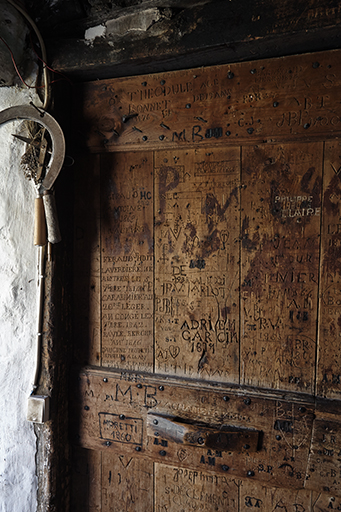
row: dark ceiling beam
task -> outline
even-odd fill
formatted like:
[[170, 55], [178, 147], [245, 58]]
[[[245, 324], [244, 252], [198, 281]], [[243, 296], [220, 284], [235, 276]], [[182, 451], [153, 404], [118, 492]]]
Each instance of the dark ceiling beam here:
[[119, 37], [112, 34], [106, 37], [96, 38], [91, 46], [81, 39], [64, 38], [47, 40], [50, 59], [54, 68], [67, 74], [75, 80], [89, 80], [179, 69], [271, 57], [338, 48], [341, 44], [341, 3], [335, 0], [262, 0], [215, 0], [203, 5], [177, 10], [170, 9], [167, 16], [160, 16], [160, 20], [144, 31], [131, 31]]

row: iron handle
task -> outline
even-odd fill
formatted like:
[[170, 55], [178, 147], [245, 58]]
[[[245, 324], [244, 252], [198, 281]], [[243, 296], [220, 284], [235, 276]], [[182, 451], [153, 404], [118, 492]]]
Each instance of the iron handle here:
[[260, 448], [261, 432], [253, 429], [240, 428], [224, 425], [219, 428], [215, 428], [208, 425], [189, 423], [184, 420], [153, 414], [149, 414], [147, 420], [147, 428], [150, 435], [157, 435], [166, 440], [188, 445], [223, 451], [240, 451], [255, 452]]

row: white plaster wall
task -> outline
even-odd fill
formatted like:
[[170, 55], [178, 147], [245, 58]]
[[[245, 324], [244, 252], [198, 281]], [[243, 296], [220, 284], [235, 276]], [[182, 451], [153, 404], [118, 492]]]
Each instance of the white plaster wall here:
[[[33, 206], [35, 194], [33, 184], [25, 179], [20, 167], [20, 159], [25, 149], [25, 144], [14, 140], [11, 134], [19, 132], [20, 120], [0, 126], [0, 512], [35, 512], [37, 507], [37, 484], [35, 460], [36, 448], [36, 439], [33, 424], [26, 420], [27, 399], [30, 393], [35, 367], [35, 347], [37, 296], [37, 249], [33, 244]], [[17, 87], [1, 87], [0, 92], [0, 110], [17, 104], [27, 104], [32, 100], [40, 106], [33, 89], [24, 89]]]

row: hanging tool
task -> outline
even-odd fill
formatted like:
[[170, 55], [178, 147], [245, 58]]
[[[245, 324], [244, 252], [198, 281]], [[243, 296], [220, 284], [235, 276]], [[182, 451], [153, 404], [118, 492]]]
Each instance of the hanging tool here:
[[[39, 247], [38, 279], [38, 298], [37, 333], [37, 360], [33, 387], [31, 395], [35, 393], [38, 386], [42, 334], [43, 316], [44, 292], [45, 252], [47, 242], [56, 243], [61, 241], [54, 199], [51, 189], [62, 167], [65, 155], [65, 141], [63, 133], [58, 123], [50, 114], [32, 105], [12, 106], [0, 112], [0, 124], [15, 120], [31, 120], [43, 126], [40, 141], [33, 139], [23, 140], [39, 149], [39, 156], [35, 184], [37, 195], [35, 202], [35, 217], [34, 244]], [[51, 138], [52, 147], [50, 152], [47, 148], [47, 140], [45, 136], [45, 129]], [[50, 157], [44, 174], [43, 170], [45, 159], [47, 151]], [[29, 418], [33, 421], [37, 420]]]

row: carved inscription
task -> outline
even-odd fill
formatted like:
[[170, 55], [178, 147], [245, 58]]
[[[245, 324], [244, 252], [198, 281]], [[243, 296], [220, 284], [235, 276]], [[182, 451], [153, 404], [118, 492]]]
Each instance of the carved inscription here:
[[318, 371], [318, 395], [334, 398], [341, 398], [341, 289], [340, 285], [341, 265], [341, 212], [340, 208], [341, 200], [341, 162], [340, 143], [337, 141], [325, 143], [324, 182], [323, 209], [321, 246], [321, 290], [319, 306]]
[[141, 419], [137, 418], [122, 418], [118, 415], [105, 413], [99, 413], [100, 438], [111, 441], [141, 445], [143, 437], [143, 423]]
[[204, 471], [192, 471], [172, 466], [156, 464], [155, 468], [156, 482], [156, 512], [177, 512], [180, 510], [188, 510], [200, 512], [214, 512], [218, 510], [238, 510], [238, 488], [229, 477], [222, 475], [216, 475], [208, 473]]
[[245, 148], [242, 166], [242, 224], [241, 228], [242, 244], [242, 313], [243, 322], [242, 355], [242, 381], [249, 384], [313, 392], [315, 372], [316, 319], [318, 307], [319, 259], [319, 242], [321, 207], [322, 173], [322, 143], [266, 147]]
[[102, 355], [103, 365], [138, 370], [149, 370], [153, 363], [153, 206], [153, 189], [151, 157], [145, 154], [139, 154], [133, 160], [125, 154], [103, 156], [102, 167], [102, 205], [101, 228], [101, 301], [102, 323]]
[[82, 84], [82, 99], [85, 103], [84, 118], [94, 120], [88, 130], [88, 146], [94, 151], [105, 151], [109, 148], [118, 149], [128, 148], [141, 149], [140, 145], [144, 144], [153, 149], [196, 145], [209, 146], [212, 140], [223, 147], [232, 143], [276, 141], [335, 136], [341, 131], [341, 110], [338, 99], [338, 92], [341, 82], [341, 73], [339, 68], [340, 50], [310, 55], [299, 55], [278, 59], [271, 59], [249, 63], [245, 62], [228, 65], [150, 75], [141, 82], [141, 77], [132, 77]]
[[340, 496], [341, 482], [341, 464], [340, 460], [341, 454], [341, 424], [335, 421], [315, 420], [314, 427], [311, 451], [305, 485], [307, 489], [314, 489], [323, 482], [323, 491]]
[[238, 285], [239, 279], [238, 262], [239, 254], [238, 235], [239, 213], [239, 153], [237, 149], [225, 151], [220, 150], [188, 152], [182, 151], [157, 153], [155, 157], [155, 188], [158, 192], [155, 207], [155, 253], [156, 275], [155, 301], [156, 363], [158, 371], [218, 380], [238, 381], [239, 321]]

